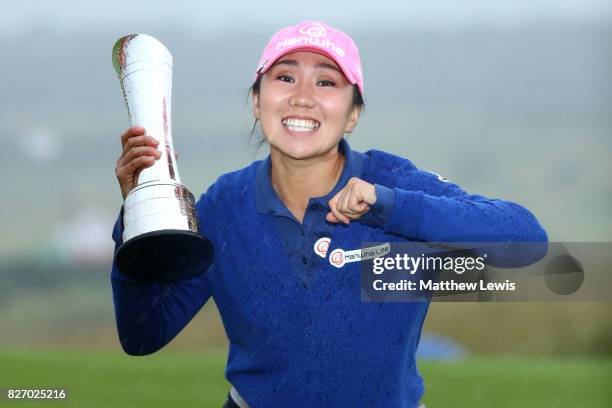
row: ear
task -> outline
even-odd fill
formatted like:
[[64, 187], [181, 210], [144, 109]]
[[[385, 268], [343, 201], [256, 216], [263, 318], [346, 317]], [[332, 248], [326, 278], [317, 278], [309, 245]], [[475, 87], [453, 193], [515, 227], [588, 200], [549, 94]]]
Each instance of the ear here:
[[353, 106], [351, 109], [349, 116], [349, 119], [345, 128], [345, 133], [350, 133], [353, 131], [357, 124], [362, 108], [357, 106]]
[[255, 93], [253, 93], [252, 96], [253, 116], [254, 114], [255, 119], [258, 120], [260, 119], [259, 98], [259, 95]]

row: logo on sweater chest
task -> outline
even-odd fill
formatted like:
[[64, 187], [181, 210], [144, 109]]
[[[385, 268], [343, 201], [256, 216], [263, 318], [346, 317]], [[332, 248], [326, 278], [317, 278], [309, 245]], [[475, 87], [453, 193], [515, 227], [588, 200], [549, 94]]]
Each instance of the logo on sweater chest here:
[[[343, 267], [346, 263], [357, 262], [362, 260], [375, 258], [384, 256], [390, 252], [390, 243], [383, 243], [383, 244], [375, 246], [350, 250], [345, 250], [341, 248], [337, 248], [332, 251], [329, 256], [329, 263], [335, 267], [339, 268]], [[326, 258], [331, 241], [330, 237], [323, 237], [316, 241], [314, 245], [314, 252], [323, 258]]]

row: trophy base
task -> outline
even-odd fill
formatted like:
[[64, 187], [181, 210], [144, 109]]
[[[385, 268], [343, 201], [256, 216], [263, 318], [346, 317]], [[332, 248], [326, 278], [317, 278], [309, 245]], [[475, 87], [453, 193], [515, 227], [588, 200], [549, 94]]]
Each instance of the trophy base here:
[[213, 248], [211, 242], [200, 234], [182, 230], [160, 230], [139, 235], [129, 240], [119, 247], [116, 253], [116, 261], [120, 272], [139, 280], [153, 282], [169, 282], [191, 277], [205, 272], [212, 263], [213, 259]]

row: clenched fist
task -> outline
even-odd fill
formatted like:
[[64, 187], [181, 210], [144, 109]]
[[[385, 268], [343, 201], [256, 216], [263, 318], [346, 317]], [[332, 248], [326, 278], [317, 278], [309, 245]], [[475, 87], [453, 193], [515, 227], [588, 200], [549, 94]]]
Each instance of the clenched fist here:
[[354, 220], [359, 218], [370, 210], [370, 206], [375, 204], [377, 200], [375, 189], [375, 185], [367, 182], [357, 177], [352, 177], [347, 183], [328, 203], [330, 211], [326, 216], [326, 220], [330, 222], [342, 222], [349, 225], [350, 220]]
[[139, 175], [142, 170], [152, 166], [161, 156], [161, 152], [157, 149], [158, 141], [154, 137], [145, 135], [145, 129], [141, 127], [130, 127], [121, 137], [122, 149], [122, 153], [116, 163], [115, 173], [121, 189], [124, 200], [128, 194], [137, 184]]

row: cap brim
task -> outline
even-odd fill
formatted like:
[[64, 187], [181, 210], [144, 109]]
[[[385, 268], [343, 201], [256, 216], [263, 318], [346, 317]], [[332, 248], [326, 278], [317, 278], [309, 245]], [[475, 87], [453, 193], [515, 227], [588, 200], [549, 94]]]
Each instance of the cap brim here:
[[300, 51], [308, 51], [316, 53], [325, 56], [334, 61], [344, 75], [348, 82], [353, 85], [357, 85], [357, 81], [354, 78], [333, 55], [329, 52], [320, 48], [308, 46], [301, 46], [299, 45], [292, 48], [290, 47], [284, 50], [284, 52], [278, 56], [275, 60], [271, 61], [263, 70], [260, 70], [259, 75], [263, 75], [281, 58], [289, 54]]

